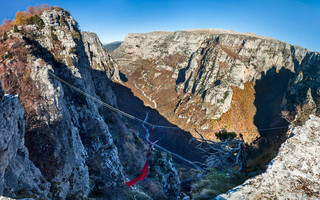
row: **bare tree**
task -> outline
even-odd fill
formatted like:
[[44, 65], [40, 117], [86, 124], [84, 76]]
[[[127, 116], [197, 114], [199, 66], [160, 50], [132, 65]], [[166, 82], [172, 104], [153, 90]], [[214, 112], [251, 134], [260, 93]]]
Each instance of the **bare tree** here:
[[245, 144], [243, 140], [241, 133], [240, 135], [240, 139], [237, 139], [231, 132], [231, 134], [224, 130], [222, 130], [215, 135], [222, 135], [220, 142], [215, 142], [212, 140], [206, 140], [196, 129], [195, 132], [199, 134], [200, 138], [196, 138], [202, 142], [197, 147], [205, 153], [205, 163], [200, 163], [208, 169], [214, 168], [219, 169], [226, 169], [230, 170], [235, 168], [237, 173], [238, 172], [246, 173], [247, 156]]

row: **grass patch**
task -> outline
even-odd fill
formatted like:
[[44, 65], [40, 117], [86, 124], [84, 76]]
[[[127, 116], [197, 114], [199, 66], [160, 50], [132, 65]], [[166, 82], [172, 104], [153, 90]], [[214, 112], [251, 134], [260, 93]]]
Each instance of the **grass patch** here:
[[201, 200], [214, 199], [217, 195], [225, 193], [229, 190], [236, 186], [237, 186], [243, 183], [247, 178], [245, 175], [241, 174], [229, 174], [225, 172], [220, 172], [212, 168], [210, 172], [208, 172], [207, 177], [193, 184], [192, 187], [193, 194], [192, 195], [195, 200]]

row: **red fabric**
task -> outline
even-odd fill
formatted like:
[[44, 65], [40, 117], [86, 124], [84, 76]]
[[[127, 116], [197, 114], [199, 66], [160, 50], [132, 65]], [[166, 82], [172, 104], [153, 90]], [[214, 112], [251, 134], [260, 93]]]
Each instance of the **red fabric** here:
[[148, 162], [150, 154], [151, 148], [151, 137], [154, 143], [155, 139], [154, 141], [154, 130], [152, 127], [151, 136], [149, 139], [150, 143], [149, 142], [149, 147], [147, 156], [147, 160], [139, 176], [133, 180], [128, 182], [126, 182], [126, 185], [130, 187], [131, 186], [137, 183], [138, 180], [142, 181], [146, 176], [148, 172]]

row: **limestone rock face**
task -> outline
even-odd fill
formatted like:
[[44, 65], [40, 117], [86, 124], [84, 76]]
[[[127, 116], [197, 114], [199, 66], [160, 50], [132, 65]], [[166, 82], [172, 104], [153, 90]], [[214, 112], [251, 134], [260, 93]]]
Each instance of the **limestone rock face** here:
[[[111, 88], [111, 79], [116, 81], [119, 75], [116, 67], [111, 58], [104, 50], [97, 36], [91, 33], [80, 33], [76, 22], [68, 12], [60, 8], [53, 7], [44, 11], [40, 16], [45, 26], [40, 28], [35, 25], [18, 26], [23, 29], [23, 33], [8, 32], [13, 36], [0, 46], [9, 50], [13, 56], [1, 60], [0, 67], [2, 75], [0, 80], [6, 93], [18, 94], [25, 111], [24, 117], [26, 126], [25, 131], [15, 129], [19, 138], [10, 149], [16, 152], [17, 161], [12, 161], [13, 172], [7, 167], [8, 174], [2, 174], [1, 181], [12, 181], [5, 184], [12, 187], [14, 193], [6, 193], [6, 196], [11, 197], [21, 188], [23, 192], [20, 197], [29, 197], [25, 194], [38, 197], [42, 189], [46, 199], [82, 199], [90, 197], [102, 196], [108, 199], [132, 199], [135, 195], [144, 194], [147, 198], [150, 194], [142, 188], [129, 188], [123, 183], [132, 177], [132, 169], [141, 169], [145, 160], [145, 149], [147, 145], [142, 140], [137, 144], [132, 132], [128, 128], [123, 117], [75, 91], [59, 79], [55, 78], [52, 74], [66, 81], [86, 93], [117, 108], [116, 98]], [[18, 118], [23, 120], [23, 112], [22, 107]], [[160, 185], [156, 179], [150, 178], [151, 182]], [[166, 194], [161, 193], [156, 199], [162, 199]], [[20, 173], [24, 175], [14, 180], [15, 176]], [[21, 181], [20, 185], [13, 185], [19, 182], [21, 178], [28, 183]], [[0, 100], [6, 98], [0, 91]], [[22, 145], [24, 136], [26, 149]], [[9, 176], [10, 180], [2, 176]], [[7, 147], [4, 143], [3, 150]], [[14, 114], [8, 112], [9, 116]], [[24, 122], [19, 125], [23, 127]], [[14, 120], [10, 119], [14, 124]], [[42, 184], [40, 180], [44, 180]]]
[[[27, 145], [31, 152], [33, 161], [40, 169], [47, 179], [52, 183], [51, 190], [54, 198], [80, 198], [88, 195], [91, 187], [89, 179], [94, 181], [103, 177], [106, 179], [104, 186], [110, 183], [108, 180], [112, 180], [112, 184], [115, 184], [124, 178], [122, 172], [118, 156], [117, 149], [114, 145], [112, 137], [103, 118], [99, 113], [99, 105], [79, 95], [52, 77], [48, 72], [54, 73], [62, 78], [67, 80], [82, 90], [91, 95], [96, 97], [90, 66], [76, 21], [64, 11], [52, 9], [44, 12], [41, 16], [46, 25], [39, 33], [44, 37], [34, 37], [31, 43], [31, 50], [42, 49], [45, 51], [38, 54], [31, 54], [28, 60], [33, 66], [30, 76], [37, 86], [46, 104], [40, 104], [38, 109], [42, 109], [42, 114], [37, 116], [40, 128], [27, 130]], [[95, 169], [90, 175], [89, 171], [93, 162], [89, 162], [89, 158], [94, 159], [96, 164]], [[56, 35], [58, 41], [54, 38], [47, 37], [50, 35]], [[91, 142], [90, 137], [96, 137], [95, 142]], [[43, 148], [35, 148], [36, 143]], [[62, 23], [61, 17], [65, 21]], [[99, 187], [103, 187], [102, 183]]]
[[171, 156], [167, 154], [162, 154], [158, 151], [155, 156], [152, 156], [150, 160], [151, 166], [151, 173], [155, 173], [158, 178], [162, 188], [165, 194], [169, 196], [175, 196], [175, 197], [179, 196], [180, 192], [180, 182], [178, 173], [174, 166], [173, 161]]
[[[50, 184], [46, 181], [39, 170], [29, 159], [29, 153], [24, 143], [25, 121], [23, 116], [24, 114], [24, 110], [19, 101], [17, 96], [8, 95], [4, 96], [1, 96], [0, 103], [0, 145], [0, 195], [18, 197], [23, 194], [27, 196], [41, 198], [47, 198]], [[0, 85], [0, 94], [3, 95], [3, 92]], [[32, 189], [33, 193], [29, 193], [26, 191], [31, 191]]]
[[272, 161], [268, 166], [266, 172], [253, 178], [248, 180], [244, 183], [225, 194], [220, 195], [215, 199], [299, 199], [320, 199], [320, 156], [320, 118], [310, 114], [310, 118], [306, 121], [304, 125], [294, 127], [291, 133], [291, 137], [284, 143], [282, 145], [277, 156]]
[[116, 81], [120, 81], [118, 66], [117, 65], [106, 51], [96, 34], [91, 32], [81, 32], [85, 48], [85, 50], [89, 59], [91, 67], [95, 70], [104, 71], [108, 72], [107, 73], [109, 79]]
[[[254, 118], [256, 113], [255, 96], [257, 89], [257, 80], [262, 81], [268, 76], [284, 76], [288, 79], [297, 76], [299, 71], [318, 65], [319, 53], [311, 52], [306, 49], [273, 39], [249, 33], [238, 33], [230, 31], [210, 29], [208, 30], [195, 30], [172, 32], [158, 32], [135, 34], [128, 34], [121, 46], [111, 53], [114, 59], [118, 63], [120, 71], [126, 75], [128, 80], [125, 84], [129, 88], [148, 105], [156, 109], [171, 122], [183, 128], [212, 129], [219, 129], [225, 127], [231, 130], [266, 128], [274, 126], [278, 123], [276, 119], [262, 127], [257, 127]], [[241, 90], [244, 97], [251, 98], [244, 101], [245, 105], [239, 105], [240, 95]], [[259, 133], [254, 131], [257, 135], [245, 136], [245, 140], [249, 142], [258, 137]], [[244, 111], [245, 106], [250, 107], [252, 111]], [[278, 104], [273, 106], [278, 108], [280, 100], [273, 100]], [[281, 83], [286, 91], [287, 82]], [[233, 94], [235, 90], [239, 91], [237, 95]], [[279, 99], [284, 95], [282, 90]]]

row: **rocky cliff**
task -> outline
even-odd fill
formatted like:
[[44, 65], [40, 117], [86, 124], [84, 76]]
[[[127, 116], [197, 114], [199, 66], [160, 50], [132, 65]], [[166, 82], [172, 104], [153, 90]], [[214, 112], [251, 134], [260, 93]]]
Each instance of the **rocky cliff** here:
[[[77, 23], [69, 12], [57, 7], [43, 9], [36, 14], [26, 13], [20, 21], [16, 18], [17, 27], [10, 27], [5, 30], [9, 37], [2, 37], [1, 44], [0, 80], [6, 93], [19, 95], [23, 107], [21, 107], [16, 97], [4, 97], [10, 104], [4, 103], [6, 111], [13, 111], [4, 114], [2, 120], [0, 125], [7, 127], [9, 131], [0, 134], [7, 140], [1, 145], [1, 171], [6, 169], [6, 173], [1, 173], [1, 194], [7, 197], [14, 197], [22, 192], [21, 197], [31, 197], [47, 199], [80, 199], [90, 197], [96, 197], [110, 199], [131, 199], [137, 195], [146, 198], [168, 198], [178, 194], [170, 192], [170, 186], [165, 185], [162, 193], [163, 182], [164, 174], [157, 177], [148, 177], [148, 182], [144, 182], [136, 187], [128, 188], [124, 182], [137, 176], [133, 172], [141, 169], [145, 161], [146, 143], [138, 137], [136, 132], [129, 130], [123, 117], [105, 108], [101, 105], [83, 96], [50, 75], [52, 73], [77, 87], [84, 92], [111, 105], [116, 107], [116, 98], [110, 86], [112, 80], [119, 80], [117, 66], [111, 62], [112, 58], [105, 52], [101, 43], [95, 34], [86, 32], [80, 33]], [[160, 191], [154, 194], [145, 188], [145, 184], [154, 184]], [[170, 184], [177, 190], [180, 183], [177, 177], [178, 182], [171, 181]], [[176, 170], [173, 165], [163, 166], [172, 171]], [[24, 132], [24, 121], [26, 125]]]
[[[320, 85], [320, 57], [318, 53], [283, 42], [249, 33], [244, 34], [220, 30], [195, 30], [172, 32], [157, 32], [142, 34], [129, 34], [124, 42], [112, 54], [113, 58], [105, 51], [96, 34], [87, 32], [80, 32], [77, 23], [68, 11], [55, 7], [47, 7], [35, 13], [19, 14], [16, 20], [0, 27], [0, 80], [6, 95], [0, 89], [0, 131], [0, 195], [13, 198], [60, 199], [85, 199], [90, 197], [102, 199], [163, 199], [177, 198], [180, 192], [179, 174], [170, 155], [156, 151], [150, 157], [150, 172], [147, 178], [130, 189], [123, 183], [136, 177], [145, 163], [147, 147], [143, 133], [136, 130], [137, 124], [85, 97], [50, 74], [54, 74], [88, 94], [115, 107], [118, 101], [113, 88], [119, 89], [118, 93], [125, 90], [119, 83], [129, 88], [149, 106], [160, 112], [163, 118], [157, 112], [149, 122], [156, 123], [162, 121], [171, 126], [170, 122], [188, 131], [195, 128], [191, 133], [201, 132], [205, 138], [213, 139], [215, 131], [223, 128], [243, 134], [245, 141], [249, 143], [260, 137], [260, 143], [268, 149], [281, 144], [287, 137], [287, 128], [265, 132], [255, 129], [305, 125], [293, 129], [293, 135], [282, 147], [279, 154], [269, 166], [267, 172], [248, 181], [238, 189], [221, 196], [221, 198], [233, 198], [242, 197], [252, 190], [248, 184], [259, 187], [258, 191], [265, 191], [273, 178], [281, 184], [287, 173], [293, 178], [287, 182], [297, 188], [294, 192], [283, 186], [294, 198], [317, 197], [318, 184], [309, 188], [308, 183], [318, 182], [317, 164], [317, 139], [313, 136], [318, 133], [317, 128], [318, 118], [313, 116], [307, 121], [310, 114], [319, 115]], [[159, 142], [168, 147], [176, 145], [176, 150], [192, 157], [199, 155], [194, 150], [197, 145], [190, 144], [185, 132], [175, 138], [169, 135], [179, 133], [175, 129], [169, 134], [159, 129]], [[120, 101], [126, 109], [132, 109], [128, 99], [138, 101], [130, 96]], [[279, 189], [272, 188], [277, 198], [282, 198]], [[147, 109], [136, 111], [143, 118]], [[304, 151], [297, 149], [304, 145], [310, 146]], [[276, 174], [276, 169], [281, 166], [281, 174]], [[252, 193], [253, 197], [259, 197], [260, 193]], [[208, 132], [201, 129], [215, 129]], [[238, 131], [248, 128], [252, 131]], [[270, 193], [265, 198], [274, 197]], [[262, 156], [262, 160], [269, 161]]]
[[[144, 104], [159, 111], [164, 117], [181, 128], [191, 132], [196, 138], [200, 132], [205, 138], [214, 139], [214, 133], [223, 128], [243, 135], [245, 141], [261, 149], [252, 153], [247, 166], [254, 170], [258, 169], [257, 165], [263, 165], [269, 163], [270, 159], [276, 157], [269, 166], [267, 172], [249, 181], [219, 198], [236, 199], [276, 198], [283, 199], [287, 197], [283, 191], [288, 191], [288, 197], [301, 199], [308, 198], [318, 198], [318, 177], [316, 159], [318, 143], [311, 138], [316, 138], [318, 118], [313, 116], [307, 121], [311, 114], [319, 116], [320, 84], [319, 76], [320, 70], [320, 54], [307, 49], [270, 38], [264, 37], [249, 33], [238, 33], [231, 31], [211, 30], [193, 30], [173, 32], [160, 32], [129, 34], [119, 48], [111, 53], [118, 65], [125, 86], [131, 89], [136, 96], [143, 100]], [[288, 127], [293, 128], [293, 136], [281, 148], [277, 156], [278, 148], [289, 136], [287, 131]], [[305, 151], [302, 151], [303, 146], [311, 147]], [[309, 183], [314, 185], [308, 188]], [[296, 127], [301, 125], [305, 127]]]
[[107, 73], [108, 78], [114, 81], [118, 81], [120, 82], [119, 72], [118, 67], [111, 57], [106, 51], [96, 34], [91, 32], [81, 32], [82, 36], [84, 42], [85, 50], [87, 53], [88, 58], [90, 62], [91, 67], [96, 70], [102, 71], [106, 71]]
[[[299, 73], [309, 71], [305, 69], [319, 65], [319, 54], [306, 49], [273, 39], [249, 33], [238, 33], [231, 31], [210, 29], [206, 30], [195, 30], [172, 32], [158, 32], [135, 34], [129, 34], [119, 48], [112, 52], [113, 57], [119, 65], [120, 70], [128, 80], [125, 84], [129, 88], [149, 106], [156, 109], [171, 122], [185, 129], [191, 131], [187, 128], [207, 129], [250, 130], [252, 131], [244, 133], [244, 138], [247, 142], [251, 142], [262, 134], [257, 131], [251, 130], [287, 125], [280, 116], [280, 111], [289, 111], [285, 107], [286, 102], [282, 102], [288, 88], [289, 80], [297, 77]], [[208, 138], [213, 138], [212, 131], [204, 131], [203, 134]]]
[[[6, 95], [5, 96], [0, 83], [0, 116], [1, 114], [0, 123], [0, 165], [0, 194], [7, 195], [17, 198], [23, 197], [24, 195], [37, 196], [41, 198], [46, 198], [48, 193], [50, 184], [45, 179], [37, 167], [29, 159], [29, 152], [25, 145], [24, 136], [25, 127], [24, 110], [19, 101], [18, 96]], [[37, 195], [29, 193], [31, 191]]]
[[320, 156], [320, 118], [310, 114], [310, 117], [303, 126], [296, 126], [290, 132], [291, 136], [281, 147], [278, 154], [268, 166], [267, 170], [264, 173], [246, 181], [246, 182], [239, 186], [231, 190], [226, 194], [220, 195], [215, 199], [296, 199], [320, 199]]

